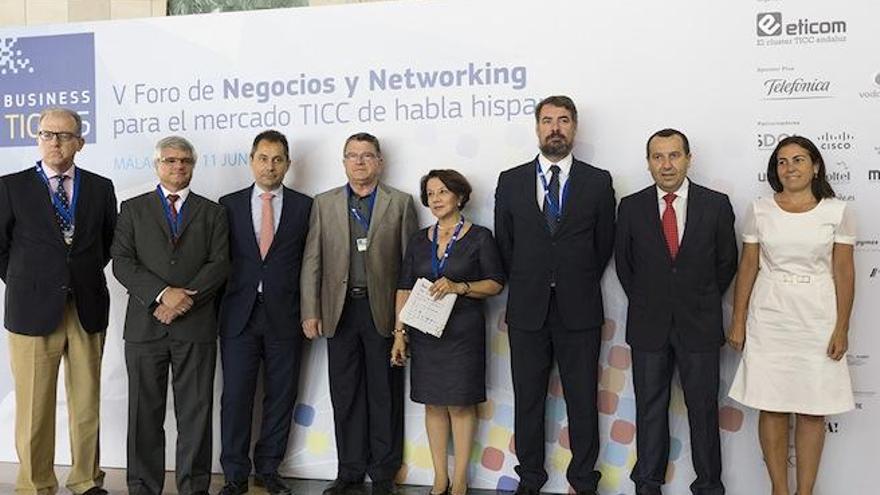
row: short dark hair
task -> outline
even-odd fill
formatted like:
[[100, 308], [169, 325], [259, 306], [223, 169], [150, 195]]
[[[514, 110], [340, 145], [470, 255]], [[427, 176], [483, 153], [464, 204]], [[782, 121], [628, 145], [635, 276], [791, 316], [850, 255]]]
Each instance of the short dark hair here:
[[435, 178], [441, 181], [447, 189], [458, 197], [459, 201], [459, 209], [463, 208], [468, 202], [472, 191], [472, 187], [464, 176], [456, 170], [450, 169], [433, 169], [421, 178], [420, 188], [421, 194], [420, 198], [423, 205], [428, 207], [427, 184], [430, 179]]
[[814, 165], [818, 166], [817, 172], [811, 182], [811, 191], [815, 199], [820, 200], [824, 198], [830, 198], [835, 196], [833, 189], [827, 180], [824, 160], [817, 146], [811, 140], [802, 136], [794, 135], [782, 139], [777, 145], [770, 157], [767, 167], [767, 179], [772, 189], [776, 192], [781, 192], [783, 187], [777, 172], [779, 150], [784, 146], [793, 145], [797, 145], [807, 150]]
[[274, 130], [268, 130], [260, 133], [256, 136], [253, 142], [250, 155], [252, 159], [260, 142], [265, 141], [272, 143], [279, 143], [283, 146], [285, 158], [289, 161], [290, 157], [288, 141], [285, 135], [278, 131]]
[[564, 108], [570, 112], [572, 119], [575, 124], [578, 122], [578, 116], [577, 109], [574, 102], [570, 97], [563, 95], [554, 95], [545, 98], [538, 103], [534, 112], [536, 122], [539, 122], [541, 110], [545, 105], [549, 105]]
[[364, 132], [360, 132], [352, 135], [347, 138], [344, 144], [343, 151], [346, 149], [348, 144], [353, 141], [369, 142], [375, 147], [377, 154], [381, 156], [381, 150], [380, 146], [379, 141], [374, 135]]
[[649, 137], [646, 143], [646, 157], [650, 158], [650, 142], [656, 137], [661, 137], [666, 138], [674, 136], [679, 136], [683, 143], [683, 147], [686, 155], [690, 155], [690, 148], [689, 141], [686, 135], [680, 131], [670, 128], [665, 128], [654, 133]]

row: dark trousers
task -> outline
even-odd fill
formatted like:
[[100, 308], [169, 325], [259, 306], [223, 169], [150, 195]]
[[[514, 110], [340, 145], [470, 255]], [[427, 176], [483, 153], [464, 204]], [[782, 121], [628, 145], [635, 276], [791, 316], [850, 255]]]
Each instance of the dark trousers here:
[[348, 298], [346, 301], [340, 321], [333, 337], [328, 340], [329, 382], [333, 407], [338, 459], [338, 478], [347, 481], [362, 482], [366, 472], [374, 482], [392, 480], [402, 464], [403, 436], [403, 369], [390, 366], [391, 338], [384, 337], [377, 332], [372, 316], [368, 298]]
[[265, 305], [257, 301], [254, 306], [249, 321], [241, 334], [231, 338], [222, 338], [220, 342], [221, 360], [223, 372], [223, 391], [221, 401], [221, 450], [220, 461], [227, 481], [244, 481], [250, 475], [252, 467], [250, 453], [253, 409], [258, 376], [262, 361], [263, 371], [263, 391], [262, 414], [259, 439], [254, 447], [253, 467], [258, 475], [275, 474], [286, 452], [291, 425], [291, 419], [296, 400], [300, 368], [303, 334], [298, 330], [292, 339], [280, 340], [272, 337]]
[[594, 468], [599, 452], [597, 399], [598, 359], [601, 340], [599, 329], [571, 330], [563, 326], [557, 307], [555, 295], [552, 294], [544, 327], [536, 331], [509, 328], [515, 412], [515, 447], [519, 464], [515, 469], [520, 478], [520, 484], [538, 491], [548, 479], [545, 467], [545, 407], [549, 377], [555, 357], [565, 397], [569, 426], [569, 433], [572, 456], [567, 472], [568, 481], [576, 491], [596, 490], [600, 475]]
[[719, 372], [719, 347], [702, 353], [690, 351], [683, 346], [679, 333], [673, 330], [670, 335], [670, 342], [660, 351], [648, 351], [632, 350], [633, 378], [636, 403], [637, 447], [637, 461], [630, 476], [638, 488], [659, 488], [665, 481], [670, 446], [668, 414], [671, 384], [674, 368], [678, 369], [688, 413], [692, 461], [697, 478], [691, 485], [691, 491], [698, 495], [721, 495], [725, 493], [721, 480], [721, 461], [718, 410]]
[[200, 343], [185, 342], [166, 337], [158, 340], [144, 343], [125, 342], [125, 354], [128, 377], [129, 410], [128, 415], [127, 479], [129, 493], [133, 495], [157, 495], [162, 492], [165, 476], [165, 435], [164, 426], [169, 370], [170, 365], [177, 428], [176, 461], [176, 484], [180, 495], [187, 495], [208, 489], [211, 475], [213, 383], [216, 357], [216, 342]]

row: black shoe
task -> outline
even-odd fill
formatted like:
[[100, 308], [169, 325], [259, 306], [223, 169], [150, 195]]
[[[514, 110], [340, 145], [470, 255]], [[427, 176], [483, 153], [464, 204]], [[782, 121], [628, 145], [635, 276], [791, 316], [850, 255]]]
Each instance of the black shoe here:
[[433, 492], [433, 490], [429, 488], [428, 495], [449, 495], [451, 486], [451, 482], [448, 478], [447, 480], [447, 484], [445, 488], [442, 492], [438, 493]]
[[539, 495], [539, 490], [522, 484], [519, 484], [516, 491], [515, 490], [515, 495]]
[[221, 490], [218, 495], [242, 495], [248, 492], [248, 483], [246, 479], [241, 481], [228, 481], [225, 485]]
[[638, 487], [637, 486], [636, 495], [663, 495], [659, 486], [647, 485], [643, 485]]
[[292, 494], [292, 490], [277, 473], [271, 473], [267, 474], [257, 474], [255, 477], [255, 485], [263, 488], [271, 495], [287, 495]]
[[364, 490], [363, 482], [349, 481], [341, 479], [335, 479], [322, 493], [322, 495], [348, 495], [351, 493], [363, 493]]
[[95, 486], [90, 488], [81, 494], [82, 495], [108, 495], [108, 491], [102, 488], [102, 487]]
[[397, 487], [395, 485], [392, 480], [384, 480], [380, 481], [374, 481], [372, 484], [372, 495], [398, 495]]

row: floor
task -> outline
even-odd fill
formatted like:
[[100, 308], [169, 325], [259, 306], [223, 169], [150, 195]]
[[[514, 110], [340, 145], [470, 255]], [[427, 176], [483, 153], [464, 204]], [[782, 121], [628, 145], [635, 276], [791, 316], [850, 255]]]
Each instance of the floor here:
[[[296, 495], [320, 495], [329, 482], [323, 480], [286, 479]], [[106, 474], [104, 487], [113, 495], [123, 495], [127, 494], [125, 482], [125, 471], [121, 469], [106, 469]], [[14, 491], [14, 485], [17, 469], [17, 464], [11, 463], [0, 463], [0, 495], [12, 495]], [[427, 495], [430, 487], [405, 485], [400, 487], [400, 495]], [[166, 473], [165, 494], [174, 495], [178, 493], [175, 486], [173, 473]], [[210, 494], [217, 494], [223, 486], [223, 476], [215, 474], [212, 479]], [[69, 468], [63, 466], [56, 466], [56, 475], [62, 484]], [[497, 492], [490, 490], [469, 490], [467, 495], [493, 495]], [[248, 495], [262, 495], [266, 494], [265, 490], [251, 485]], [[61, 495], [68, 495], [70, 492], [63, 488], [57, 492]]]

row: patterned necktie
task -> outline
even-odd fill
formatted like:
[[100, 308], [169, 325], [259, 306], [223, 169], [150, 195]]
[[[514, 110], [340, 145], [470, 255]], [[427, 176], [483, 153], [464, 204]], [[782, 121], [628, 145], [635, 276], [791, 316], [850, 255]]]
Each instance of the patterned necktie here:
[[[551, 234], [555, 233], [561, 218], [561, 205], [559, 201], [559, 175], [560, 167], [554, 164], [550, 168], [551, 176], [547, 191], [546, 190], [543, 205], [543, 211], [549, 230]], [[552, 197], [552, 206], [551, 204]]]
[[[69, 211], [70, 207], [69, 200], [65, 189], [64, 188], [64, 180], [69, 178], [65, 175], [57, 175], [52, 178], [57, 180], [57, 185], [53, 193], [57, 200], [63, 207], [65, 210]], [[61, 228], [62, 232], [70, 232], [72, 229], [71, 223], [55, 208], [55, 215], [60, 228]]]
[[667, 246], [672, 259], [675, 260], [679, 249], [679, 243], [677, 221], [676, 213], [673, 206], [673, 202], [677, 196], [673, 193], [668, 193], [662, 197], [667, 204], [662, 216], [662, 224]]
[[178, 238], [179, 232], [177, 232], [178, 220], [178, 211], [176, 205], [177, 200], [181, 197], [177, 194], [169, 194], [167, 198], [169, 205], [169, 210], [171, 214], [171, 226], [172, 242], [176, 244]]
[[263, 192], [260, 196], [262, 203], [261, 221], [259, 239], [259, 246], [261, 257], [265, 259], [274, 238], [274, 212], [272, 204], [273, 194], [268, 192]]

